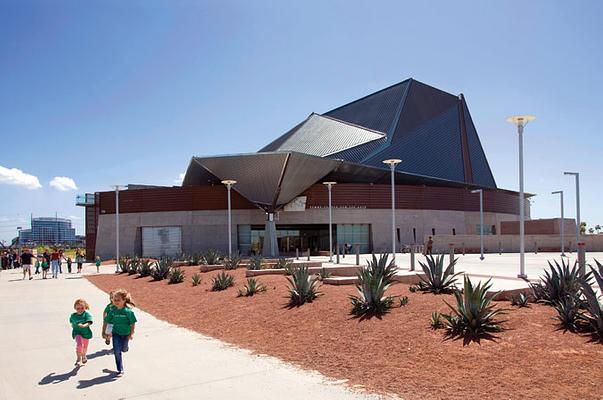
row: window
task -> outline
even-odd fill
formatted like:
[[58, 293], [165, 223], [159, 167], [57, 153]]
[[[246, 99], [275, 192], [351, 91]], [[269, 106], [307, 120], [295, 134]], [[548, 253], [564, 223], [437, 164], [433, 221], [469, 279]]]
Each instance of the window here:
[[432, 228], [432, 236], [435, 236], [436, 235], [435, 228]]
[[416, 232], [416, 228], [413, 228], [413, 243], [417, 244], [416, 243], [417, 241]]
[[455, 228], [452, 228], [452, 235], [456, 235], [456, 231]]

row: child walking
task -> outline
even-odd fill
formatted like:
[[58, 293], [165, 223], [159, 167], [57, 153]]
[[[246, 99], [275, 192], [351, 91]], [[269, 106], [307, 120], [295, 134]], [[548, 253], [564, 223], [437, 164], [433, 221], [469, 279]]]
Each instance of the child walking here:
[[76, 342], [76, 353], [77, 357], [75, 365], [83, 364], [87, 363], [87, 359], [86, 355], [89, 341], [92, 337], [92, 333], [90, 326], [92, 323], [92, 317], [88, 311], [89, 307], [88, 303], [83, 299], [77, 299], [74, 304], [75, 312], [71, 314], [69, 321], [72, 327], [72, 337]]
[[113, 291], [111, 291], [109, 295], [109, 302], [105, 308], [103, 313], [103, 317], [102, 336], [105, 340], [105, 344], [108, 345], [111, 343], [111, 337], [113, 325], [106, 322], [105, 318], [106, 319], [109, 313], [113, 308], [114, 307], [112, 301]]
[[42, 270], [42, 279], [47, 279], [48, 271], [50, 267], [48, 262], [45, 257], [43, 260], [41, 264]]
[[96, 256], [95, 263], [97, 271], [98, 274], [100, 271], [101, 260], [99, 256]]
[[128, 343], [133, 337], [137, 320], [131, 307], [134, 307], [130, 293], [123, 289], [117, 289], [112, 294], [112, 301], [113, 307], [108, 310], [108, 313], [104, 320], [109, 324], [112, 324], [112, 331], [110, 335], [113, 340], [113, 348], [118, 376], [123, 376], [124, 372], [122, 357], [122, 352], [127, 352], [129, 348]]

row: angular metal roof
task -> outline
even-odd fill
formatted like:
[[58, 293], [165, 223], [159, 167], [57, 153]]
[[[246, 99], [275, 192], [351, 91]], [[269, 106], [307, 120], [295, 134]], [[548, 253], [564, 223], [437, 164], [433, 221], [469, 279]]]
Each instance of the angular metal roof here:
[[303, 122], [268, 146], [261, 150], [261, 152], [272, 151], [293, 151], [323, 157], [327, 156], [373, 141], [378, 140], [383, 138], [385, 134], [364, 128], [345, 122], [313, 113]]

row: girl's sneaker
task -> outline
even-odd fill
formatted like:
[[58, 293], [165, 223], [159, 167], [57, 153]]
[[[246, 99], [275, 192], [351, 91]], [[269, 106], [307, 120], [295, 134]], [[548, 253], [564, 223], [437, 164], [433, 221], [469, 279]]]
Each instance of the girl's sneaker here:
[[82, 357], [78, 356], [77, 357], [75, 364], [77, 366], [80, 364], [81, 358]]
[[88, 361], [86, 356], [83, 356], [81, 362], [83, 363], [81, 364], [86, 364], [87, 362]]
[[108, 338], [105, 338], [105, 343], [106, 345], [110, 345], [111, 341], [110, 343], [110, 338], [106, 337]]
[[119, 377], [123, 377], [124, 375], [124, 371], [118, 371], [117, 376]]

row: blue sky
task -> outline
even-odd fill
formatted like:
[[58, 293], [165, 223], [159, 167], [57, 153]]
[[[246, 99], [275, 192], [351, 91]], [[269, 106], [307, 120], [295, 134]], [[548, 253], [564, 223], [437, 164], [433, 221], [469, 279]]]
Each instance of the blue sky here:
[[[294, 2], [226, 1], [0, 1], [0, 240], [8, 240], [16, 235], [16, 226], [26, 226], [29, 214], [73, 217], [79, 233], [83, 233], [83, 209], [74, 206], [74, 194], [106, 190], [114, 183], [174, 184], [192, 156], [255, 151], [315, 111], [319, 113], [410, 77], [452, 93], [464, 93], [499, 188], [517, 190], [517, 138], [514, 128], [504, 121], [509, 114], [530, 113], [539, 118], [525, 128], [525, 190], [535, 193], [532, 217], [558, 216], [558, 199], [549, 193], [553, 190], [566, 189], [566, 216], [575, 216], [573, 180], [562, 175], [563, 170], [581, 171], [582, 218], [591, 225], [602, 224], [600, 167], [603, 144], [600, 120], [603, 107], [602, 3], [595, 1], [407, 2], [393, 1], [367, 2], [345, 1]], [[71, 178], [77, 189], [66, 178], [49, 185], [55, 177]]]

